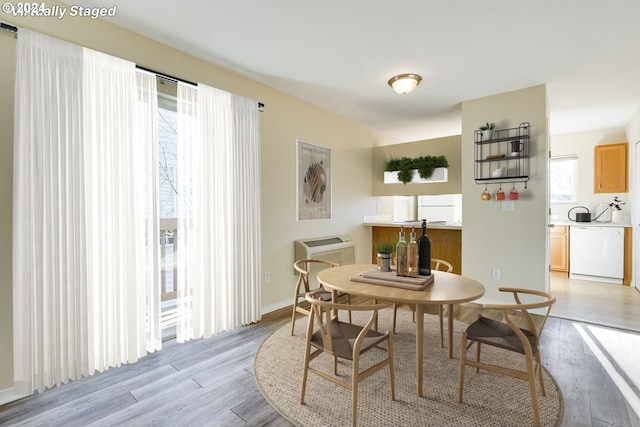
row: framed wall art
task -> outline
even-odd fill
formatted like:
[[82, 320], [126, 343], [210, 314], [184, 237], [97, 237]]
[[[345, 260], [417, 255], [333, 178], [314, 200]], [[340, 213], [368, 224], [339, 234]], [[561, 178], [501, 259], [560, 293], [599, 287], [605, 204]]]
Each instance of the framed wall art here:
[[331, 150], [327, 148], [297, 140], [297, 220], [331, 219]]

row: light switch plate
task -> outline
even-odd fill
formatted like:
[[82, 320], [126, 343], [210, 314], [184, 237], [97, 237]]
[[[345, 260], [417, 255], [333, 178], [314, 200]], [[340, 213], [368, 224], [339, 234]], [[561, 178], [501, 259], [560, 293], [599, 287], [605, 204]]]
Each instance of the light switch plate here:
[[514, 205], [513, 201], [501, 201], [501, 211], [513, 211], [514, 209]]

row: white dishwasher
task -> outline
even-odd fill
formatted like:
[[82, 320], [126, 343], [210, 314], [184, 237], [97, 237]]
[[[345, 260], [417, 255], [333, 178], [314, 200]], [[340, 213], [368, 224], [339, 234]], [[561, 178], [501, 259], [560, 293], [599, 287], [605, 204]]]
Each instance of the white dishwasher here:
[[623, 284], [624, 262], [624, 227], [570, 226], [570, 255], [569, 259], [570, 267], [570, 278], [619, 284]]

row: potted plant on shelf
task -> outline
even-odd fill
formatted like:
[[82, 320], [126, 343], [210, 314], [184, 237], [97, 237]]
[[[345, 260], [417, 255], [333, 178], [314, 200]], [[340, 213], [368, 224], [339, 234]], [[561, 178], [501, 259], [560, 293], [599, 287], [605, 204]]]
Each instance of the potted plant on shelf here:
[[374, 248], [377, 252], [378, 266], [378, 270], [383, 271], [391, 271], [391, 260], [392, 254], [397, 244], [397, 239], [389, 240], [381, 239], [374, 243]]
[[[414, 158], [403, 157], [399, 159], [392, 159], [387, 162], [385, 172], [397, 172], [397, 180], [405, 184], [415, 179], [415, 174], [424, 180], [429, 180], [432, 176], [437, 168], [448, 168], [449, 164], [445, 156], [434, 156], [428, 155]], [[448, 179], [444, 170], [442, 178], [432, 182], [444, 182]]]
[[612, 215], [612, 221], [615, 223], [622, 223], [624, 218], [621, 206], [625, 204], [626, 203], [621, 200], [616, 195], [613, 202], [609, 204], [609, 208], [613, 208]]
[[482, 140], [488, 140], [492, 139], [493, 135], [493, 130], [496, 126], [495, 123], [491, 122], [486, 122], [485, 124], [479, 127], [479, 129], [481, 132], [482, 136]]

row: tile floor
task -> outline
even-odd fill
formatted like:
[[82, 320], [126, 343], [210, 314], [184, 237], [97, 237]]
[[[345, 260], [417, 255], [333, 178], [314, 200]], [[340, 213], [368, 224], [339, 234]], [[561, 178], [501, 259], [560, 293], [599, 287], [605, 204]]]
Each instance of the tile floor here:
[[597, 282], [569, 279], [566, 273], [552, 272], [550, 282], [551, 293], [555, 295], [557, 301], [551, 312], [552, 316], [624, 329], [640, 332], [640, 291], [634, 287]]

